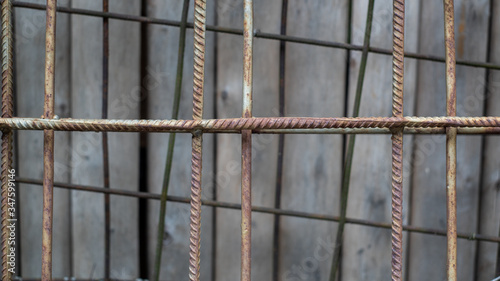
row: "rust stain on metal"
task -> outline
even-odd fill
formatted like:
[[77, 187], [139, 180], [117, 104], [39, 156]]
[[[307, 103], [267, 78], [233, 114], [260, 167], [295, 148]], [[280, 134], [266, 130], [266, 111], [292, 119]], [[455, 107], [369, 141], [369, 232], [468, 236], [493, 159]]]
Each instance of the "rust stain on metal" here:
[[[43, 130], [47, 129], [61, 131], [84, 131], [141, 132], [192, 132], [198, 130], [205, 132], [240, 132], [244, 130], [266, 130], [273, 129], [286, 131], [292, 129], [303, 129], [307, 130], [316, 129], [362, 129], [385, 128], [393, 129], [404, 127], [415, 133], [444, 133], [443, 127], [459, 127], [462, 133], [496, 133], [500, 128], [500, 117], [385, 117], [327, 118], [305, 117], [254, 117], [252, 118], [210, 119], [188, 120], [148, 120], [78, 119], [65, 118], [59, 119], [21, 118], [6, 118], [0, 119], [0, 129], [9, 128], [23, 130]], [[349, 131], [349, 133], [356, 133], [356, 131]]]
[[[54, 130], [44, 130], [44, 169], [43, 192], [43, 212], [42, 223], [43, 227], [42, 234], [42, 280], [52, 280], [52, 234], [53, 212], [53, 191], [54, 169]], [[44, 119], [52, 119], [54, 116], [54, 90], [55, 50], [56, 22], [56, 0], [47, 0], [46, 23], [45, 80]]]
[[250, 281], [251, 273], [251, 166], [252, 168], [251, 159], [251, 148], [252, 136], [250, 130], [244, 130], [242, 133], [242, 172], [241, 195], [241, 210], [242, 208], [241, 220], [241, 281]]
[[[201, 227], [201, 187], [202, 165], [202, 132], [194, 126], [192, 141], [192, 164], [191, 187], [191, 203], [190, 226], [189, 276], [190, 281], [198, 281], [200, 277], [200, 259]], [[204, 72], [205, 52], [206, 13], [206, 0], [194, 0], [194, 51], [193, 106], [193, 120], [200, 121], [203, 117]]]
[[[9, 260], [8, 256], [10, 252], [8, 240], [10, 236], [9, 219], [15, 219], [10, 216], [8, 211], [9, 207], [8, 201], [9, 197], [9, 172], [12, 167], [12, 150], [13, 132], [9, 127], [2, 130], [1, 173], [1, 181], [2, 185], [1, 196], [1, 211], [2, 229], [1, 234], [2, 238], [2, 280], [11, 280], [12, 274], [9, 270], [10, 266], [8, 264]], [[13, 114], [13, 53], [12, 14], [12, 0], [4, 0], [1, 5], [2, 27], [2, 33], [1, 37], [2, 45], [2, 101], [1, 118], [11, 118]]]
[[[252, 130], [242, 130], [241, 134], [242, 138], [242, 161], [241, 172], [242, 176], [241, 189], [241, 204], [242, 206], [241, 221], [241, 281], [251, 281], [251, 170]], [[243, 66], [243, 105], [242, 118], [252, 118], [252, 93], [253, 71], [253, 0], [244, 0], [244, 25]]]
[[[392, 236], [392, 250], [391, 279], [394, 281], [402, 281], [403, 253], [403, 246], [402, 242], [403, 238], [403, 141], [403, 131], [404, 127], [399, 127], [394, 130], [392, 137]], [[392, 94], [393, 105], [392, 111], [395, 118], [403, 118], [404, 69], [404, 31], [405, 9], [405, 4], [404, 0], [393, 0], [393, 96]]]
[[[446, 177], [447, 217], [447, 277], [448, 281], [457, 281], [457, 230], [456, 197], [456, 142], [457, 128], [450, 127], [446, 129], [446, 167], [447, 173]], [[445, 37], [446, 65], [446, 90], [447, 116], [456, 116], [456, 61], [454, 27], [454, 0], [444, 0]]]

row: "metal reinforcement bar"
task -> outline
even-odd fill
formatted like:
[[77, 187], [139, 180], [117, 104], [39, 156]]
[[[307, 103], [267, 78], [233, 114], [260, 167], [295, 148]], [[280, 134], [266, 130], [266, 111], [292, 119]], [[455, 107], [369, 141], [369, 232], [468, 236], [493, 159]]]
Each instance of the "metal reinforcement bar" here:
[[[241, 236], [241, 281], [251, 281], [251, 218], [251, 181], [252, 159], [252, 131], [247, 129], [242, 131], [241, 136], [242, 143], [241, 158]], [[252, 94], [253, 72], [253, 0], [244, 0], [244, 31], [243, 54], [243, 101], [242, 118], [252, 118]]]
[[[403, 240], [403, 166], [403, 127], [394, 129], [392, 137], [392, 197], [391, 201], [392, 213], [391, 236], [392, 248], [391, 279], [394, 281], [402, 281], [403, 259]], [[393, 0], [393, 76], [392, 113], [394, 118], [403, 118], [404, 71], [404, 30], [405, 8], [404, 0]]]
[[[11, 171], [12, 165], [12, 148], [13, 132], [9, 127], [2, 130], [1, 169], [1, 219], [2, 229], [1, 233], [2, 257], [2, 280], [11, 280], [12, 272], [13, 268], [9, 264], [10, 248], [8, 242], [9, 237], [15, 231], [9, 228], [10, 220], [15, 219], [14, 212], [9, 212], [9, 207], [10, 199], [14, 199], [9, 194], [12, 190], [10, 177], [12, 177]], [[1, 118], [11, 118], [13, 114], [13, 58], [12, 9], [12, 1], [8, 0], [4, 0], [1, 5], [2, 29], [1, 40], [2, 50], [2, 95]]]
[[[355, 118], [339, 117], [326, 118], [304, 117], [256, 117], [251, 118], [209, 119], [179, 120], [132, 120], [73, 119], [69, 118], [59, 119], [24, 118], [6, 118], [0, 119], [0, 129], [8, 128], [20, 130], [45, 130], [68, 131], [93, 131], [100, 132], [104, 131], [121, 132], [188, 132], [192, 133], [196, 131], [218, 132], [250, 130], [275, 129], [289, 130], [294, 129], [340, 129], [385, 128], [392, 129], [406, 127], [417, 129], [455, 127], [474, 131], [478, 133], [482, 130], [490, 130], [494, 129], [497, 134], [500, 127], [500, 117], [359, 117]], [[414, 133], [422, 133], [426, 130], [415, 130]], [[349, 133], [355, 133], [354, 129]]]
[[[53, 192], [54, 170], [54, 130], [47, 128], [44, 131], [44, 139], [43, 158], [44, 166], [43, 195], [42, 234], [42, 280], [47, 281], [52, 280], [52, 236], [53, 214]], [[48, 120], [54, 118], [54, 106], [55, 90], [54, 86], [55, 80], [55, 59], [56, 19], [56, 12], [57, 0], [47, 0], [46, 19], [46, 33], [45, 56], [45, 73], [44, 110], [43, 119]]]
[[[189, 257], [189, 277], [190, 281], [199, 281], [200, 277], [200, 265], [201, 221], [201, 200], [202, 158], [202, 131], [194, 127], [192, 141], [192, 153], [191, 194], [190, 232]], [[195, 23], [194, 34], [194, 61], [193, 94], [193, 120], [198, 122], [202, 120], [203, 116], [204, 75], [205, 53], [206, 14], [206, 0], [194, 0], [194, 19]]]
[[[58, 12], [98, 17], [102, 17], [130, 21], [153, 24], [180, 27], [182, 23], [179, 21], [169, 20], [149, 17], [139, 16], [117, 13], [107, 13], [99, 11], [61, 7], [57, 7]], [[317, 46], [344, 49], [356, 51], [363, 51], [363, 46], [359, 45], [335, 42], [292, 36], [268, 33], [258, 31], [254, 33], [254, 37], [273, 40], [279, 40], [283, 41]], [[492, 63], [463, 60], [457, 60], [457, 64], [469, 66], [500, 70], [500, 65]], [[406, 52], [404, 57], [409, 58], [432, 61], [445, 63], [445, 58], [438, 56], [419, 54], [410, 52]], [[206, 27], [207, 31], [238, 35], [243, 35], [243, 30], [234, 28], [230, 28], [208, 25]], [[30, 3], [19, 1], [14, 1], [15, 7], [45, 10], [45, 5]], [[392, 50], [374, 47], [370, 47], [369, 52], [386, 55], [392, 55]], [[194, 28], [194, 23], [187, 23], [187, 28]]]
[[[457, 281], [457, 228], [456, 183], [456, 143], [457, 129], [454, 127], [446, 127], [446, 196], [447, 202], [446, 206], [447, 214], [447, 275], [448, 281]], [[444, 0], [445, 42], [446, 66], [446, 111], [448, 116], [456, 116], [456, 64], [454, 26], [454, 0]]]
[[[108, 189], [101, 187], [63, 183], [57, 182], [53, 186], [60, 188], [89, 192], [104, 193], [120, 196], [157, 200], [161, 200], [161, 195], [152, 193], [131, 191], [115, 189]], [[340, 221], [341, 217], [315, 213], [256, 206], [252, 206], [252, 211], [262, 213], [301, 218], [336, 222]], [[476, 241], [483, 241], [495, 243], [500, 243], [500, 237], [473, 233], [458, 233], [457, 237], [461, 239]], [[403, 225], [403, 231], [412, 232], [431, 235], [446, 236], [447, 234], [446, 230], [420, 227], [409, 225]], [[346, 218], [346, 223], [360, 225], [390, 229], [392, 225], [389, 223], [377, 222], [366, 220], [350, 218]], [[240, 210], [241, 204], [209, 200], [201, 200], [202, 205], [213, 207]], [[35, 186], [42, 186], [42, 180], [26, 178], [16, 178], [16, 182], [28, 184]], [[190, 204], [190, 198], [187, 197], [175, 196], [168, 195], [167, 200], [173, 202]]]

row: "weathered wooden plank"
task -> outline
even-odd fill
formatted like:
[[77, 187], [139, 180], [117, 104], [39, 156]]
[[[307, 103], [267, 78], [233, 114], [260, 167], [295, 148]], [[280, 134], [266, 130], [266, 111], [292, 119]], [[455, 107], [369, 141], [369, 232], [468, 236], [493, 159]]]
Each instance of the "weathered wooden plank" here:
[[[412, 225], [446, 229], [445, 136], [417, 136], [416, 141], [415, 156], [413, 170], [412, 203]], [[475, 233], [477, 227], [481, 142], [479, 136], [460, 136], [457, 145], [457, 202], [458, 232]], [[457, 59], [466, 59], [480, 61], [485, 61], [486, 57], [488, 28], [489, 1], [455, 1], [456, 43]], [[444, 280], [446, 275], [446, 238], [417, 234], [412, 234], [410, 238], [410, 254], [409, 280]], [[443, 63], [420, 62], [418, 73], [418, 97], [416, 114], [423, 116], [441, 116], [446, 114], [445, 89], [445, 67]], [[485, 75], [485, 69], [457, 66], [457, 116], [478, 116], [482, 114], [483, 85], [477, 84]], [[444, 23], [442, 2], [424, 3], [421, 7], [420, 39], [419, 52], [429, 54], [444, 56]], [[476, 249], [475, 244], [461, 239], [458, 243], [458, 280], [472, 280], [474, 276], [474, 258]]]
[[[45, 50], [45, 12], [26, 9], [15, 8], [16, 62], [16, 100], [17, 116], [30, 117], [41, 117], [43, 110], [43, 101]], [[39, 186], [18, 185], [20, 197], [18, 202], [20, 207], [21, 253], [18, 263], [22, 268], [21, 274], [26, 277], [39, 277], [41, 273], [42, 191]], [[69, 193], [65, 190], [54, 190], [53, 257], [53, 277], [61, 277], [70, 275], [70, 254]], [[70, 111], [69, 101], [70, 83], [69, 75], [70, 71], [69, 56], [70, 58], [69, 39], [63, 35], [69, 33], [69, 15], [58, 14], [57, 21], [55, 100], [55, 114], [61, 117], [69, 117]], [[16, 145], [19, 152], [17, 176], [41, 179], [43, 174], [43, 133], [23, 131], [18, 133], [18, 141]], [[69, 158], [71, 148], [68, 133], [58, 131], [55, 135], [55, 181], [68, 182], [70, 173]], [[69, 1], [59, 1], [59, 6], [69, 6]], [[31, 3], [45, 3], [41, 0], [31, 1]]]
[[[147, 68], [146, 78], [147, 84], [143, 85], [149, 93], [148, 100], [149, 113], [148, 118], [153, 119], [171, 119], [176, 75], [179, 35], [179, 28], [151, 25], [148, 30], [149, 58]], [[189, 255], [189, 219], [190, 205], [168, 202], [166, 212], [162, 264], [160, 275], [160, 280], [184, 280], [188, 279]], [[190, 197], [191, 164], [191, 134], [177, 134], [168, 195], [172, 195]], [[148, 170], [149, 192], [161, 194], [167, 152], [168, 134], [149, 134], [148, 139]], [[192, 29], [187, 29], [186, 42], [179, 119], [192, 119], [193, 83], [193, 39], [194, 35]], [[201, 279], [209, 281], [211, 277], [212, 243], [212, 208], [202, 207], [201, 246]], [[213, 102], [214, 96], [214, 33], [207, 32], [206, 37], [204, 118], [214, 118]], [[203, 199], [211, 199], [213, 192], [213, 135], [206, 134], [203, 138], [203, 170], [202, 187]], [[154, 0], [148, 2], [147, 16], [180, 21], [183, 1], [172, 1]], [[149, 201], [148, 206], [149, 227], [148, 232], [149, 238], [149, 269], [151, 275], [154, 271], [154, 264], [160, 205], [158, 201]], [[207, 1], [207, 24], [213, 24], [215, 18], [213, 2]], [[193, 22], [193, 0], [191, 0], [188, 21]]]
[[[101, 118], [102, 74], [102, 19], [72, 15], [72, 51], [72, 116], [76, 118]], [[121, 21], [110, 20], [109, 118], [138, 118], [139, 103], [139, 24]], [[73, 257], [74, 276], [81, 278], [102, 278], [104, 271], [104, 206], [103, 195], [78, 192], [72, 193]], [[138, 257], [137, 200], [111, 197], [111, 278], [130, 279], [138, 276]], [[134, 190], [138, 190], [138, 134], [109, 133], [110, 180], [111, 188]], [[103, 186], [102, 157], [102, 139], [100, 134], [90, 133], [72, 133], [72, 183], [99, 186]], [[136, 1], [115, 1], [110, 1], [110, 11], [138, 15], [140, 4]], [[90, 1], [73, 1], [71, 7], [98, 10], [102, 10], [102, 3]]]
[[[483, 162], [482, 183], [480, 195], [479, 233], [489, 235], [497, 236], [500, 232], [500, 189], [498, 188], [500, 179], [498, 170], [500, 166], [500, 148], [498, 145], [500, 138], [497, 136], [486, 136], [483, 151], [484, 158]], [[500, 275], [498, 264], [498, 244], [494, 243], [480, 242], [478, 245], [476, 273], [477, 275], [476, 280], [481, 281], [489, 281]], [[486, 116], [500, 116], [500, 98], [497, 93], [500, 89], [500, 72], [491, 70], [485, 97], [487, 99], [486, 108]], [[500, 54], [498, 50], [500, 46], [500, 8], [500, 3], [496, 1], [492, 1], [491, 14], [490, 16], [492, 21], [490, 33], [490, 61], [500, 63]], [[476, 80], [481, 86], [477, 88], [478, 92], [484, 88], [482, 87], [484, 79]], [[477, 103], [483, 100], [478, 98]]]
[[[391, 143], [390, 136], [357, 136], [351, 177], [347, 216], [381, 222], [391, 222]], [[390, 279], [391, 273], [391, 231], [387, 229], [368, 228], [363, 226], [348, 225], [344, 237], [344, 241], [342, 265], [342, 280], [381, 280]], [[364, 82], [360, 111], [360, 116], [392, 116], [392, 56], [369, 54]], [[375, 1], [370, 46], [388, 49], [392, 49], [392, 0]], [[405, 51], [415, 52], [417, 48], [419, 9], [418, 2], [407, 2], [405, 20]], [[416, 61], [406, 59], [405, 66], [404, 107], [403, 111], [405, 115], [413, 115], [414, 101], [416, 86]], [[368, 1], [353, 1], [352, 43], [362, 45], [364, 40]], [[349, 90], [349, 117], [352, 113], [361, 57], [361, 52], [353, 52], [349, 64], [350, 77]], [[403, 220], [407, 224], [410, 175], [406, 166], [403, 175]], [[413, 138], [409, 136], [404, 136], [404, 163], [410, 163]], [[406, 234], [403, 241], [405, 251], [407, 243]]]
[[[238, 117], [242, 116], [243, 36], [220, 34], [217, 41], [217, 118]], [[255, 39], [253, 61], [253, 116], [278, 116], [278, 89], [279, 43], [274, 41]], [[216, 280], [238, 280], [240, 275], [241, 212], [236, 210], [217, 209], [217, 219]], [[274, 207], [274, 191], [276, 172], [277, 146], [278, 136], [254, 135], [252, 143], [252, 205]], [[217, 135], [217, 201], [241, 203], [241, 137], [237, 135]], [[273, 216], [253, 213], [252, 218], [252, 280], [271, 280], [272, 268]], [[281, 1], [254, 1], [254, 29], [259, 29], [265, 32], [280, 33]], [[218, 25], [243, 29], [243, 2], [225, 1], [218, 1], [217, 11]]]
[[[338, 214], [342, 164], [342, 136], [309, 135], [304, 136], [286, 135], [285, 140], [282, 200], [282, 208], [310, 212], [329, 214]], [[346, 75], [345, 66], [346, 51], [342, 50], [287, 43], [285, 87], [286, 95], [285, 116], [309, 116], [313, 117], [344, 116]], [[337, 227], [331, 223], [282, 216], [280, 244], [281, 248], [280, 280], [328, 280], [330, 272], [334, 241]], [[289, 3], [287, 35], [341, 42], [346, 41], [348, 1], [339, 0], [335, 1], [293, 1]]]

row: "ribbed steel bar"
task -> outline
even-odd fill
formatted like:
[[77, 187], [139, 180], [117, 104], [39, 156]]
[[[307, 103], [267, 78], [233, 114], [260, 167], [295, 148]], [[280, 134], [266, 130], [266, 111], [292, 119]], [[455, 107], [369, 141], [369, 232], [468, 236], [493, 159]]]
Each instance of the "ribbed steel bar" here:
[[[394, 281], [400, 281], [402, 280], [403, 222], [403, 207], [402, 203], [403, 195], [403, 126], [393, 130], [392, 141], [392, 233], [391, 237], [392, 245], [391, 279]], [[393, 78], [392, 111], [393, 117], [399, 118], [403, 117], [404, 70], [404, 31], [405, 9], [405, 4], [404, 0], [393, 0]]]
[[[447, 275], [448, 281], [457, 281], [457, 222], [456, 189], [456, 141], [457, 129], [449, 126], [446, 130], [446, 171], [447, 225]], [[448, 116], [456, 116], [456, 64], [454, 26], [454, 0], [443, 0], [444, 6], [445, 34], [446, 72], [446, 110]]]
[[[108, 85], [109, 75], [109, 18], [103, 18], [103, 41], [102, 80], [102, 119], [108, 119], [108, 95], [109, 89]], [[104, 250], [105, 254], [104, 265], [104, 274], [105, 280], [109, 280], [110, 276], [110, 233], [111, 229], [110, 226], [111, 222], [110, 215], [110, 198], [109, 194], [105, 194], [104, 197], [105, 223], [105, 245]], [[104, 187], [109, 189], [110, 185], [109, 155], [108, 137], [107, 132], [102, 132], [102, 139], [103, 161], [103, 167]], [[103, 12], [108, 12], [109, 8], [109, 0], [103, 0]]]
[[[161, 195], [152, 193], [131, 191], [115, 189], [106, 189], [102, 187], [87, 186], [55, 182], [54, 186], [60, 188], [83, 191], [88, 192], [105, 193], [114, 195], [155, 200], [160, 200]], [[336, 222], [340, 221], [340, 216], [333, 216], [322, 214], [272, 208], [256, 206], [252, 206], [252, 211], [257, 212], [285, 216]], [[500, 243], [500, 237], [473, 233], [458, 233], [458, 238], [473, 241], [477, 240], [495, 243]], [[446, 236], [446, 230], [419, 227], [410, 225], [405, 225], [402, 230], [406, 231], [432, 235]], [[346, 223], [360, 225], [390, 229], [392, 224], [352, 218], [346, 218]], [[214, 207], [241, 210], [241, 204], [209, 200], [202, 200], [203, 205]], [[17, 182], [22, 183], [38, 186], [43, 185], [41, 180], [25, 178], [16, 178]], [[190, 198], [186, 197], [172, 196], [167, 196], [167, 201], [190, 204]]]
[[[201, 225], [201, 204], [202, 154], [202, 130], [194, 130], [192, 140], [192, 163], [191, 186], [191, 203], [190, 226], [189, 279], [192, 281], [198, 281], [200, 277], [200, 245], [201, 241], [200, 237]], [[195, 0], [194, 5], [194, 66], [193, 97], [193, 118], [195, 122], [202, 120], [203, 110], [204, 78], [205, 46], [206, 20], [206, 0]]]
[[[252, 164], [251, 160], [252, 156], [252, 134], [251, 130], [242, 130], [241, 136], [242, 142], [241, 184], [241, 207], [242, 205], [241, 217], [241, 281], [251, 281], [251, 174]], [[244, 19], [243, 68], [243, 103], [242, 118], [252, 118], [252, 94], [253, 70], [253, 0], [244, 0]]]
[[[500, 117], [376, 117], [360, 117], [356, 118], [338, 117], [325, 118], [307, 117], [255, 117], [253, 118], [207, 119], [185, 120], [134, 120], [73, 119], [69, 118], [59, 119], [19, 118], [10, 118], [0, 119], [0, 129], [9, 128], [13, 129], [28, 130], [83, 131], [144, 132], [192, 132], [196, 131], [211, 132], [238, 132], [245, 130], [282, 129], [286, 131], [292, 129], [338, 129], [385, 128], [392, 129], [402, 127], [414, 128], [413, 133], [440, 133], [439, 128], [450, 127], [462, 128], [462, 133], [480, 133], [484, 130], [491, 133], [497, 133], [500, 126]], [[376, 130], [372, 132], [387, 132], [383, 130], [378, 131]], [[357, 133], [353, 130], [348, 133]]]
[[[131, 21], [170, 26], [180, 26], [181, 22], [177, 21], [148, 17], [116, 13], [106, 13], [91, 10], [62, 7], [56, 8], [59, 12], [75, 14], [98, 17], [105, 17], [122, 20]], [[359, 45], [313, 39], [269, 33], [258, 31], [254, 33], [254, 37], [273, 40], [280, 40], [288, 42], [318, 46], [345, 49], [356, 51], [362, 51], [363, 46]], [[492, 63], [463, 60], [458, 60], [457, 64], [469, 66], [500, 70], [500, 65]], [[241, 29], [207, 25], [205, 30], [216, 32], [238, 35], [244, 35]], [[445, 62], [445, 58], [437, 56], [420, 54], [408, 52], [404, 56], [409, 58], [439, 62]], [[45, 6], [40, 4], [36, 4], [19, 1], [15, 1], [14, 6], [19, 7], [44, 10]], [[370, 47], [369, 52], [386, 55], [392, 55], [392, 50], [374, 47]], [[194, 28], [193, 23], [188, 23], [186, 28]]]
[[[347, 150], [343, 167], [340, 208], [341, 220], [339, 221], [337, 233], [330, 274], [330, 281], [335, 281], [340, 264], [341, 254], [347, 207], [351, 172], [356, 135], [351, 135], [348, 139]], [[374, 8], [375, 0], [370, 0], [367, 11], [362, 57], [361, 58], [355, 93], [352, 117], [358, 117], [359, 113], [366, 69], [368, 57], [368, 52], [370, 44]]]
[[[171, 133], [169, 136], [167, 151], [167, 155], [164, 172], [164, 176], [162, 186], [162, 195], [160, 205], [159, 217], [157, 235], [157, 240], [155, 260], [154, 271], [154, 280], [159, 281], [160, 277], [162, 254], [164, 238], [165, 222], [167, 203], [167, 196], [169, 188], [170, 180], [176, 137], [176, 133]], [[178, 49], [177, 61], [176, 80], [172, 113], [172, 119], [178, 119], [180, 104], [182, 89], [182, 82], [184, 66], [184, 60], [186, 32], [186, 25], [189, 9], [189, 0], [184, 0], [183, 4]]]
[[[2, 229], [1, 233], [2, 257], [2, 280], [11, 280], [12, 271], [16, 269], [9, 266], [9, 255], [14, 254], [10, 252], [10, 247], [8, 243], [10, 234], [16, 230], [8, 228], [11, 221], [15, 221], [15, 212], [9, 213], [9, 187], [12, 164], [12, 137], [13, 133], [10, 128], [4, 128], [2, 132], [1, 173], [1, 182], [2, 186], [1, 195], [1, 211]], [[13, 53], [12, 14], [12, 1], [8, 0], [4, 0], [1, 5], [2, 29], [1, 39], [2, 43], [2, 110], [1, 114], [2, 118], [11, 118], [13, 114]], [[14, 222], [14, 226], [18, 224]]]
[[[42, 280], [48, 281], [52, 279], [52, 235], [53, 213], [53, 192], [54, 170], [54, 130], [48, 129], [44, 129], [44, 152], [43, 150], [44, 167], [43, 198], [42, 233]], [[56, 10], [57, 0], [47, 0], [46, 19], [45, 71], [45, 85], [44, 110], [43, 119], [49, 120], [54, 118], [54, 106], [55, 90], [54, 86], [55, 78], [55, 62]]]

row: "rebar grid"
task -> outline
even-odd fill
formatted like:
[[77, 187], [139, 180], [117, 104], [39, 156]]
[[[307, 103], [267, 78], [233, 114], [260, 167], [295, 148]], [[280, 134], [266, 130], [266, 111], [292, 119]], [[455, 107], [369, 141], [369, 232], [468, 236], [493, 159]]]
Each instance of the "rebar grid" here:
[[[232, 29], [206, 25], [206, 0], [195, 0], [194, 23], [187, 23], [184, 16], [181, 22], [112, 13], [108, 12], [106, 0], [103, 5], [103, 12], [57, 7], [56, 0], [48, 0], [45, 6], [16, 1], [4, 0], [2, 4], [2, 117], [0, 121], [2, 137], [2, 246], [3, 280], [11, 280], [7, 270], [6, 236], [7, 214], [6, 193], [8, 189], [7, 177], [12, 161], [12, 130], [44, 130], [44, 180], [17, 178], [18, 182], [43, 185], [43, 227], [42, 280], [52, 280], [52, 230], [53, 186], [76, 190], [105, 193], [106, 232], [109, 232], [109, 195], [117, 195], [158, 200], [159, 199], [191, 204], [190, 229], [189, 280], [200, 280], [200, 246], [201, 204], [222, 208], [241, 209], [241, 280], [249, 281], [251, 269], [251, 211], [392, 229], [392, 280], [402, 280], [402, 232], [406, 231], [447, 236], [448, 246], [448, 280], [456, 280], [456, 238], [500, 243], [500, 237], [472, 234], [456, 233], [456, 134], [500, 134], [500, 117], [456, 117], [456, 91], [455, 68], [456, 64], [500, 70], [500, 65], [488, 63], [455, 60], [453, 0], [444, 0], [446, 58], [404, 52], [404, 0], [394, 0], [393, 29], [393, 51], [369, 47], [369, 41], [362, 46], [288, 36], [285, 29], [278, 35], [253, 31], [253, 0], [244, 0], [244, 30]], [[392, 223], [388, 224], [345, 217], [345, 211], [339, 217], [279, 209], [251, 206], [251, 135], [260, 133], [275, 134], [392, 134]], [[252, 118], [252, 42], [254, 37], [357, 51], [362, 51], [365, 58], [369, 52], [393, 55], [393, 117], [312, 118], [308, 117], [284, 117], [284, 111], [280, 110], [280, 117]], [[107, 21], [110, 18], [190, 28], [194, 28], [194, 65], [193, 120], [176, 120], [175, 114], [171, 120], [108, 120], [106, 116], [109, 38]], [[60, 183], [54, 183], [54, 133], [56, 131], [85, 131], [108, 132], [163, 132], [192, 134], [192, 161], [191, 198], [187, 198], [141, 192], [134, 192], [110, 189], [107, 153], [103, 154], [105, 177], [104, 188]], [[54, 119], [54, 73], [56, 9], [61, 12], [100, 17], [104, 19], [103, 48], [104, 52], [103, 69], [103, 119]], [[447, 198], [447, 231], [403, 225], [402, 216], [402, 151], [404, 134], [446, 134]], [[43, 118], [12, 118], [12, 83], [13, 77], [12, 46], [12, 5], [19, 7], [47, 10], [46, 35], [45, 98]], [[205, 49], [205, 35], [207, 31], [244, 35], [244, 58], [243, 109], [242, 118], [220, 119], [203, 119], [203, 96]], [[241, 205], [201, 199], [202, 147], [202, 137], [203, 133], [236, 133], [242, 135], [242, 172]], [[446, 62], [447, 102], [447, 117], [403, 117], [404, 57]], [[106, 240], [105, 278], [109, 278], [109, 235]], [[107, 139], [103, 137], [103, 149], [107, 152]], [[332, 279], [336, 277], [333, 270]]]

